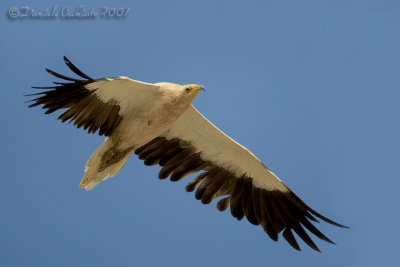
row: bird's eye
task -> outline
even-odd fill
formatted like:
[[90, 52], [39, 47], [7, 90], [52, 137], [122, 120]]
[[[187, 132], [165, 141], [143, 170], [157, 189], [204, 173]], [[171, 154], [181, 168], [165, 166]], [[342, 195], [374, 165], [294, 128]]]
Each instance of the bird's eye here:
[[188, 92], [190, 91], [190, 88], [186, 88], [185, 91]]

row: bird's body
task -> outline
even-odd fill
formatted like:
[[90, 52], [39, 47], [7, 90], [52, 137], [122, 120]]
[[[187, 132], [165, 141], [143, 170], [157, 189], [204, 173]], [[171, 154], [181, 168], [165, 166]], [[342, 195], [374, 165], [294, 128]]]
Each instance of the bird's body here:
[[85, 174], [79, 186], [91, 190], [104, 180], [116, 175], [133, 152], [148, 165], [162, 165], [158, 178], [163, 179], [170, 177], [170, 181], [178, 181], [196, 172], [202, 172], [185, 187], [188, 192], [196, 190], [195, 197], [207, 205], [215, 198], [226, 196], [218, 201], [217, 207], [221, 212], [230, 206], [231, 214], [240, 221], [244, 216], [253, 224], [262, 226], [271, 239], [277, 241], [279, 233], [283, 231], [283, 237], [296, 249], [301, 250], [293, 235], [292, 230], [314, 249], [320, 251], [302, 227], [306, 227], [310, 232], [329, 243], [333, 243], [314, 226], [310, 221], [318, 222], [314, 216], [336, 226], [345, 227], [330, 220], [313, 210], [300, 199], [258, 159], [247, 149], [226, 135], [205, 118], [193, 107], [192, 102], [204, 87], [195, 84], [181, 85], [170, 83], [161, 83], [151, 84], [133, 80], [125, 77], [94, 79], [81, 72], [68, 59], [64, 58], [66, 65], [84, 80], [67, 77], [47, 69], [47, 71], [57, 77], [72, 82], [55, 82], [56, 86], [48, 87], [34, 87], [48, 90], [40, 93], [31, 106], [44, 105], [47, 114], [60, 109], [67, 109], [58, 119], [73, 122], [78, 128], [82, 127], [90, 133], [98, 132], [106, 136], [105, 141], [90, 157], [85, 168]]
[[[127, 83], [127, 86], [134, 84], [135, 86], [140, 85], [151, 88], [150, 90], [154, 90], [151, 97], [146, 97], [142, 99], [136, 99], [136, 104], [134, 108], [122, 111], [121, 114], [124, 114], [124, 120], [115, 128], [110, 136], [106, 138], [104, 143], [92, 156], [85, 169], [85, 175], [80, 185], [88, 190], [92, 189], [100, 182], [116, 175], [126, 161], [134, 150], [144, 145], [166, 131], [191, 105], [181, 105], [180, 85], [169, 83], [158, 83], [153, 85], [131, 80], [125, 77], [119, 77], [91, 84], [85, 88], [97, 88], [103, 86], [107, 83], [117, 82], [123, 86]], [[132, 106], [128, 103], [127, 106]]]

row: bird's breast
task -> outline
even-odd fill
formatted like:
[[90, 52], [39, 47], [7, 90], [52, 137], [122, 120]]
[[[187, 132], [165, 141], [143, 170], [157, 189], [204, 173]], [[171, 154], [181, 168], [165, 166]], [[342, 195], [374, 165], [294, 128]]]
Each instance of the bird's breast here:
[[116, 143], [119, 148], [124, 149], [130, 147], [139, 147], [145, 144], [151, 140], [167, 131], [176, 120], [186, 111], [187, 107], [183, 108], [182, 107], [176, 108], [168, 106], [162, 106], [150, 113], [149, 110], [138, 110], [123, 118], [119, 126], [111, 137], [114, 142]]

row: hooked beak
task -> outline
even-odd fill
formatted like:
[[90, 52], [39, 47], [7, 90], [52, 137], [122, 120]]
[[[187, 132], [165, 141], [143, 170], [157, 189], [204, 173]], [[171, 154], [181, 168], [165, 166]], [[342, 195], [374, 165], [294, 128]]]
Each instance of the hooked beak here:
[[201, 91], [201, 90], [205, 92], [205, 87], [201, 85], [198, 87], [198, 90]]

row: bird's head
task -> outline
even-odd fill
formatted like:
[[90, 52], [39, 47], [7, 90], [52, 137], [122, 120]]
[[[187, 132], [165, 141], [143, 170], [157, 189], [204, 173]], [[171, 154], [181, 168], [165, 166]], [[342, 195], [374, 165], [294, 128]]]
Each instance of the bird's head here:
[[187, 105], [192, 103], [193, 101], [198, 95], [201, 90], [205, 91], [205, 89], [203, 86], [194, 84], [190, 84], [182, 86], [182, 99], [184, 104]]

